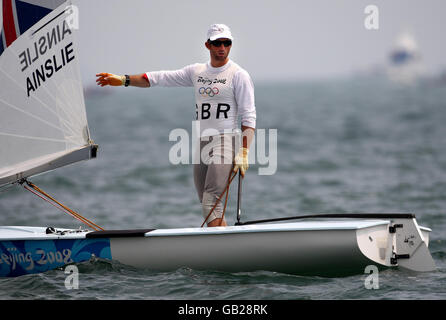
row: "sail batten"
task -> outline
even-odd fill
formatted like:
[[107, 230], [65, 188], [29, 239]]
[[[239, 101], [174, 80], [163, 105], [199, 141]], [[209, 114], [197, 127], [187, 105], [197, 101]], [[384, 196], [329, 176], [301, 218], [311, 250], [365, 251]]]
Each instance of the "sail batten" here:
[[76, 30], [68, 24], [71, 1], [55, 0], [4, 0], [2, 10], [9, 15], [3, 15], [1, 39], [3, 45], [0, 49], [0, 130], [0, 185], [12, 183], [24, 178], [76, 162], [96, 157], [96, 147], [90, 139], [79, 67], [79, 59], [77, 47]]
[[28, 116], [34, 118], [34, 119], [39, 121], [46, 125], [47, 125], [56, 129], [61, 130], [61, 128], [56, 126], [53, 124], [37, 116], [32, 114], [27, 111], [9, 103], [4, 100], [0, 98], [0, 103], [4, 104], [3, 105], [3, 106], [7, 106]]
[[63, 139], [48, 138], [44, 137], [33, 136], [29, 136], [14, 134], [10, 133], [0, 132], [0, 135], [13, 137], [18, 138], [28, 139], [37, 140], [47, 141], [56, 142], [61, 142], [65, 143], [67, 141]]

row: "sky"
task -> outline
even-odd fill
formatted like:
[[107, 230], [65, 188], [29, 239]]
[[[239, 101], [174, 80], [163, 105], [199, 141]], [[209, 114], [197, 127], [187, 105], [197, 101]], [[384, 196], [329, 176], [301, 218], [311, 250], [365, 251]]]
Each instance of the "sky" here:
[[[386, 63], [396, 37], [402, 32], [410, 31], [417, 42], [427, 72], [436, 73], [446, 69], [446, 42], [443, 33], [446, 29], [446, 0], [318, 0], [228, 0], [215, 2], [200, 0], [181, 1], [177, 0], [71, 0], [79, 9], [79, 36], [82, 77], [87, 84], [94, 83], [94, 75], [99, 72], [109, 72], [119, 74], [135, 74], [149, 71], [179, 69], [188, 64], [208, 61], [209, 56], [204, 44], [209, 26], [214, 23], [224, 23], [230, 27], [234, 37], [230, 57], [249, 72], [254, 81], [286, 81], [296, 79], [321, 78], [344, 76], [369, 67]], [[375, 5], [379, 11], [379, 30], [367, 30], [363, 23], [368, 15], [364, 11], [368, 5]]]

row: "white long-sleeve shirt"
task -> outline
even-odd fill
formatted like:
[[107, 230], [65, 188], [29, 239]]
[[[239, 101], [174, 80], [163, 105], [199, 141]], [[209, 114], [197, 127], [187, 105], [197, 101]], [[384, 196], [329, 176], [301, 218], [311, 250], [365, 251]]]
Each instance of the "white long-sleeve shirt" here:
[[180, 86], [193, 86], [195, 90], [196, 104], [196, 118], [200, 123], [200, 136], [213, 135], [211, 129], [216, 130], [220, 133], [224, 133], [230, 130], [237, 129], [237, 120], [240, 115], [242, 125], [255, 128], [256, 124], [256, 112], [254, 94], [254, 85], [247, 71], [242, 68], [231, 60], [223, 66], [218, 68], [212, 67], [209, 62], [204, 64], [195, 64], [189, 65], [179, 70], [147, 72], [146, 74], [149, 80], [151, 86], [165, 86], [169, 87]]

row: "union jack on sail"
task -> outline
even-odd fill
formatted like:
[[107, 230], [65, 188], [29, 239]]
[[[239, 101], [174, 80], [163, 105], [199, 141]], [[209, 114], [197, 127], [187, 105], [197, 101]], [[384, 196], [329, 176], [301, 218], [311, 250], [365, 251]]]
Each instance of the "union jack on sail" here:
[[64, 2], [64, 0], [2, 0], [2, 17], [3, 15], [2, 27], [0, 35], [0, 56], [4, 50], [12, 44], [21, 34], [25, 32], [40, 20]]

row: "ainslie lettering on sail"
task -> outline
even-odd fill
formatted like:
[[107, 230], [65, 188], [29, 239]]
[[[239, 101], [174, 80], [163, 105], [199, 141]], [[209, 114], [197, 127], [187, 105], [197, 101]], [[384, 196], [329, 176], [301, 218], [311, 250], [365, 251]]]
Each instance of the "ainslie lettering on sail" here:
[[[19, 58], [22, 72], [29, 70], [34, 70], [26, 78], [27, 97], [29, 97], [31, 93], [35, 91], [47, 80], [69, 63], [75, 58], [73, 45], [73, 41], [56, 50], [54, 49], [63, 42], [72, 32], [66, 21], [64, 20], [37, 39], [30, 48], [28, 48], [19, 54]], [[53, 53], [53, 56], [47, 58], [43, 63], [41, 62], [48, 53]]]

